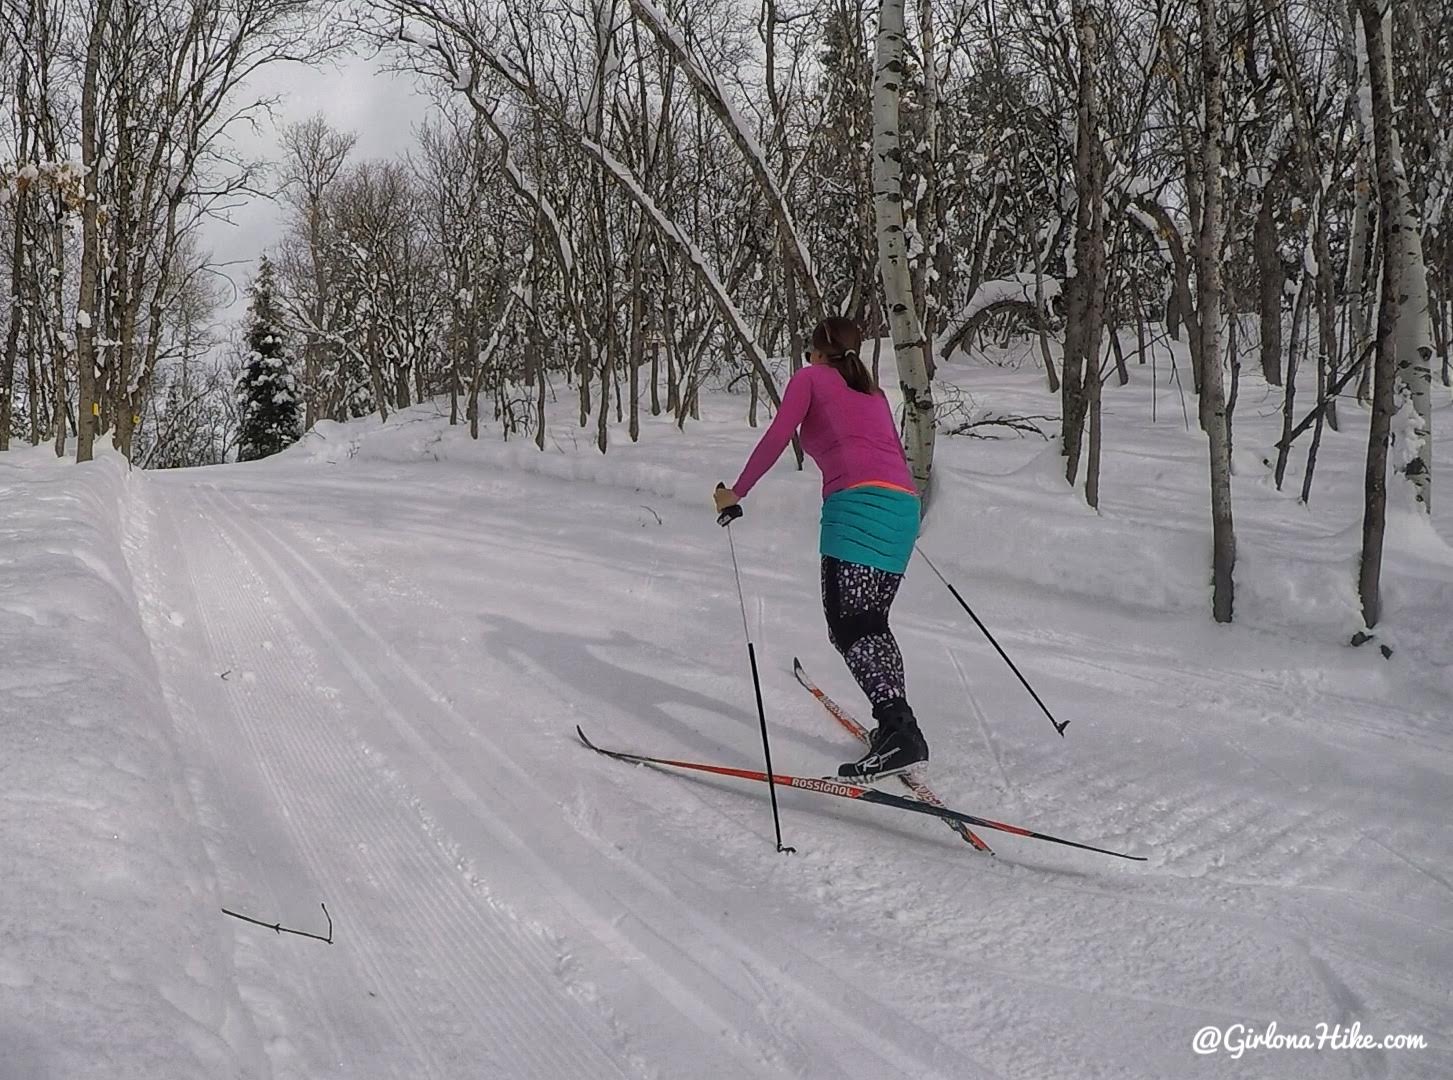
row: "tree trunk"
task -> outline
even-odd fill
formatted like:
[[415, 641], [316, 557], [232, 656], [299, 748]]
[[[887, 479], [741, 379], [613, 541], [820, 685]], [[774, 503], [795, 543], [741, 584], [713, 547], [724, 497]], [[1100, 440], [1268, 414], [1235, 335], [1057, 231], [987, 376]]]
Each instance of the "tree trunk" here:
[[1213, 614], [1217, 622], [1231, 622], [1234, 608], [1234, 573], [1236, 550], [1232, 515], [1230, 453], [1220, 351], [1222, 204], [1222, 145], [1224, 133], [1224, 107], [1222, 77], [1222, 47], [1216, 23], [1216, 0], [1198, 0], [1201, 36], [1200, 60], [1205, 101], [1201, 154], [1202, 209], [1197, 251], [1198, 304], [1197, 319], [1200, 330], [1202, 370], [1200, 416], [1209, 443], [1213, 532]]
[[1435, 349], [1441, 360], [1441, 380], [1445, 388], [1453, 384], [1450, 380], [1450, 348], [1449, 303], [1439, 300], [1435, 305]]
[[1369, 629], [1377, 625], [1381, 612], [1380, 580], [1385, 528], [1387, 459], [1394, 402], [1399, 312], [1400, 274], [1403, 259], [1398, 191], [1394, 177], [1393, 102], [1388, 68], [1384, 62], [1386, 29], [1378, 0], [1358, 0], [1368, 65], [1379, 208], [1383, 271], [1377, 321], [1372, 410], [1365, 478], [1365, 500], [1359, 580], [1359, 592], [1364, 622]]
[[1036, 320], [1037, 332], [1041, 356], [1045, 369], [1048, 389], [1051, 394], [1060, 394], [1061, 384], [1055, 369], [1049, 344], [1049, 331], [1048, 320], [1042, 314], [1045, 310], [1043, 283], [1043, 258], [1037, 235], [1033, 246], [1035, 265], [1035, 306], [1042, 316]]
[[1403, 435], [1405, 460], [1401, 471], [1412, 486], [1414, 505], [1425, 514], [1431, 514], [1432, 482], [1432, 329], [1429, 306], [1428, 275], [1422, 252], [1421, 226], [1407, 189], [1406, 180], [1399, 175], [1399, 194], [1402, 205], [1401, 239], [1403, 247], [1397, 343], [1397, 378], [1411, 405]]
[[1104, 159], [1099, 140], [1100, 112], [1097, 91], [1098, 13], [1082, 0], [1075, 0], [1072, 10], [1079, 55], [1075, 176], [1077, 201], [1075, 228], [1075, 275], [1068, 284], [1068, 317], [1062, 377], [1062, 452], [1066, 459], [1066, 481], [1072, 485], [1077, 482], [1085, 420], [1092, 395], [1089, 380], [1098, 380], [1100, 342], [1103, 335], [1105, 286], [1105, 250], [1103, 217]]
[[[31, 290], [24, 271], [29, 226], [34, 217], [30, 207], [39, 200], [39, 192], [31, 187], [20, 188], [18, 184], [12, 200], [12, 245], [10, 265], [10, 309], [3, 357], [0, 361], [0, 452], [8, 450], [11, 434], [15, 372], [18, 358], [21, 324], [25, 322], [29, 336], [40, 309], [26, 305], [23, 299]], [[23, 48], [18, 56], [15, 87], [16, 99], [18, 164], [23, 165], [38, 147], [38, 139], [31, 138], [31, 110], [29, 98], [29, 56]], [[36, 402], [32, 391], [29, 401], [30, 413], [34, 414]]]
[[1281, 360], [1283, 300], [1286, 276], [1280, 260], [1275, 213], [1274, 188], [1277, 173], [1273, 169], [1273, 176], [1264, 187], [1254, 233], [1254, 249], [1257, 268], [1260, 326], [1260, 358], [1263, 375], [1270, 385], [1281, 386], [1283, 381]]
[[[1361, 363], [1365, 374], [1372, 367], [1366, 361], [1369, 343], [1369, 291], [1367, 287], [1367, 252], [1374, 219], [1370, 209], [1373, 184], [1374, 137], [1369, 95], [1363, 92], [1370, 86], [1365, 48], [1352, 48], [1350, 68], [1347, 74], [1355, 102], [1353, 112], [1357, 134], [1357, 150], [1354, 160], [1354, 199], [1344, 292], [1348, 300], [1350, 330], [1347, 355], [1350, 363]], [[1339, 13], [1339, 20], [1350, 43], [1363, 40], [1356, 9], [1357, 0], [1349, 0]], [[1357, 394], [1359, 401], [1367, 401], [1369, 380], [1364, 376], [1359, 378]], [[1374, 254], [1374, 276], [1377, 261]]]
[[914, 288], [916, 310], [922, 313], [922, 347], [924, 368], [931, 382], [935, 368], [933, 341], [938, 320], [935, 316], [933, 288], [933, 272], [940, 243], [937, 166], [940, 156], [938, 129], [939, 94], [936, 40], [934, 22], [934, 0], [919, 0], [918, 13], [920, 48], [921, 85], [918, 106], [924, 119], [923, 144], [926, 151], [918, 155], [920, 174], [919, 196], [915, 204], [916, 226], [922, 245]]
[[644, 354], [645, 312], [646, 308], [644, 295], [643, 250], [645, 243], [645, 227], [643, 223], [637, 239], [631, 270], [631, 316], [629, 346], [629, 410], [628, 433], [632, 442], [638, 441], [640, 433], [639, 405], [640, 393], [640, 375]]
[[[135, 348], [136, 311], [141, 298], [131, 296], [131, 274], [134, 261], [139, 265], [145, 261], [144, 251], [133, 258], [131, 249], [134, 237], [141, 224], [134, 202], [134, 175], [136, 167], [130, 93], [121, 92], [115, 103], [115, 140], [112, 167], [115, 177], [113, 204], [110, 209], [111, 263], [109, 333], [111, 362], [105, 367], [112, 380], [107, 392], [99, 393], [103, 405], [102, 432], [115, 423], [113, 442], [127, 456], [131, 439], [131, 404], [129, 392]], [[129, 57], [117, 74], [122, 81], [131, 75]]]
[[[22, 303], [23, 291], [28, 291], [22, 275], [25, 258], [26, 225], [29, 217], [29, 203], [35, 196], [28, 192], [20, 192], [13, 199], [13, 242], [11, 256], [10, 310], [3, 357], [0, 361], [0, 453], [9, 449], [12, 419], [14, 377], [17, 364], [21, 325], [23, 321], [30, 326], [38, 313]], [[28, 404], [33, 414], [36, 405], [33, 392]], [[25, 144], [24, 128], [22, 126], [21, 145]]]
[[1097, 362], [1095, 367], [1085, 372], [1085, 394], [1087, 401], [1088, 427], [1088, 452], [1086, 462], [1085, 496], [1087, 504], [1098, 511], [1101, 451], [1102, 441], [1102, 413], [1101, 404], [1103, 384], [1099, 375]]
[[78, 372], [77, 463], [92, 460], [96, 416], [99, 412], [95, 391], [95, 321], [98, 315], [97, 300], [102, 255], [99, 225], [98, 172], [101, 149], [99, 132], [98, 101], [102, 40], [109, 23], [111, 0], [98, 0], [89, 29], [82, 90], [81, 113], [81, 145], [85, 198], [82, 210], [82, 249], [75, 331]]
[[54, 419], [54, 450], [58, 458], [65, 457], [67, 438], [67, 404], [68, 400], [67, 369], [68, 350], [61, 332], [65, 316], [64, 287], [65, 245], [64, 230], [54, 227], [51, 231], [52, 250], [51, 315], [49, 320], [53, 371], [52, 380]]
[[904, 0], [883, 0], [877, 37], [873, 97], [873, 171], [874, 203], [879, 264], [905, 410], [905, 453], [914, 481], [925, 501], [929, 498], [935, 434], [935, 408], [929, 376], [922, 356], [923, 336], [913, 297], [913, 286], [905, 243], [899, 110], [904, 48]]
[[662, 344], [655, 336], [653, 331], [650, 347], [650, 397], [651, 401], [650, 410], [652, 416], [659, 416], [662, 410], [662, 406], [659, 390], [659, 382], [661, 375], [661, 368], [660, 361]]
[[1308, 297], [1306, 282], [1304, 277], [1298, 285], [1292, 312], [1290, 344], [1288, 350], [1283, 397], [1283, 429], [1274, 476], [1277, 489], [1281, 490], [1290, 451], [1293, 426], [1296, 383]]
[[579, 351], [577, 380], [578, 378], [580, 428], [585, 428], [590, 424], [591, 404], [590, 388], [592, 375], [590, 366], [591, 350], [584, 339], [577, 341]]
[[[617, 344], [617, 336], [613, 311], [613, 303], [607, 301], [606, 310], [612, 312], [611, 321], [606, 330], [604, 346], [604, 354], [600, 370], [600, 397], [598, 405], [597, 426], [597, 448], [603, 455], [608, 449], [608, 427], [611, 396], [611, 381], [614, 373]], [[608, 298], [611, 290], [607, 289]]]

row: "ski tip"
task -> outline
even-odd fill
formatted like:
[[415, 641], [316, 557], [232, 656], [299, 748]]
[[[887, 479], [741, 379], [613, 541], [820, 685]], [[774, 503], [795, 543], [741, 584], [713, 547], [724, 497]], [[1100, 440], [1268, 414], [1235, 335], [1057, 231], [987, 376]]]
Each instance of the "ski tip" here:
[[577, 734], [581, 742], [586, 746], [592, 749], [596, 748], [585, 735], [580, 725], [576, 725]]
[[794, 673], [801, 673], [803, 670], [800, 660], [795, 655], [793, 658], [793, 667]]
[[1148, 857], [1144, 856], [1128, 854], [1124, 852], [1107, 849], [1097, 849], [1104, 853], [1112, 855], [1128, 861], [1149, 862]]

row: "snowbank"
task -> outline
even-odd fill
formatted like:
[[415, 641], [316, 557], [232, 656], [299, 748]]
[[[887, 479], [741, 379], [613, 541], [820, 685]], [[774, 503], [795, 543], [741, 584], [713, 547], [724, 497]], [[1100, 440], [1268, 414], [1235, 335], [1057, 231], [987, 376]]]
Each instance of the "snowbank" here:
[[[1057, 440], [938, 438], [935, 469], [936, 495], [920, 541], [943, 568], [957, 574], [963, 589], [1032, 587], [1044, 603], [1071, 596], [1137, 618], [1167, 619], [1199, 629], [1209, 620], [1211, 551], [1208, 466], [1204, 435], [1183, 425], [1176, 389], [1162, 371], [1159, 390], [1152, 390], [1145, 368], [1132, 362], [1132, 384], [1107, 388], [1101, 507], [1096, 513], [1065, 482]], [[596, 449], [594, 424], [581, 430], [563, 408], [553, 410], [543, 453], [529, 436], [503, 440], [496, 426], [485, 425], [477, 442], [433, 403], [397, 413], [382, 427], [373, 418], [321, 426], [287, 454], [321, 462], [470, 462], [479, 464], [482, 484], [491, 470], [502, 469], [626, 490], [633, 496], [680, 501], [677, 512], [706, 513], [715, 482], [731, 482], [772, 413], [763, 401], [756, 430], [742, 424], [747, 405], [743, 394], [704, 393], [701, 417], [679, 432], [670, 417], [641, 416], [642, 438], [633, 445], [613, 422], [608, 455]], [[1356, 583], [1366, 419], [1351, 409], [1342, 433], [1325, 437], [1311, 507], [1298, 504], [1302, 447], [1294, 457], [1283, 492], [1275, 489], [1266, 460], [1274, 460], [1280, 414], [1247, 408], [1237, 419], [1237, 474], [1233, 488], [1239, 541], [1236, 626], [1249, 631], [1291, 636], [1345, 657], [1344, 645], [1362, 625]], [[1453, 692], [1453, 672], [1437, 659], [1453, 647], [1444, 612], [1453, 609], [1453, 550], [1428, 521], [1407, 521], [1390, 509], [1383, 581], [1385, 619], [1378, 640], [1412, 652], [1413, 678], [1440, 695]], [[764, 555], [787, 531], [814, 544], [820, 478], [810, 462], [799, 472], [789, 450], [752, 494], [737, 542], [761, 540]], [[1058, 411], [1035, 371], [952, 365], [940, 375], [971, 389], [978, 403], [1010, 415]], [[1268, 393], [1254, 375], [1243, 375], [1243, 401]], [[882, 381], [895, 399], [889, 346]], [[1151, 419], [1150, 397], [1160, 396], [1158, 419]], [[1352, 666], [1370, 678], [1357, 653]]]
[[227, 1077], [252, 1074], [245, 1056], [229, 1044], [241, 1022], [240, 1004], [225, 975], [224, 933], [187, 786], [123, 553], [122, 497], [135, 489], [120, 458], [105, 451], [89, 466], [61, 463], [44, 447], [0, 456], [0, 730], [5, 736], [0, 762], [0, 1075], [9, 1078]]

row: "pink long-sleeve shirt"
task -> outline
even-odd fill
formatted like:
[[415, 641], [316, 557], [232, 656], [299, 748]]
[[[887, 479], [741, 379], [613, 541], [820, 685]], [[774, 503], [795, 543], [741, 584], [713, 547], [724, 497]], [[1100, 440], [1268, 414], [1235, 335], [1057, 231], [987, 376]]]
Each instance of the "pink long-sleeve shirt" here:
[[742, 499], [775, 462], [800, 426], [802, 447], [822, 471], [824, 498], [836, 491], [864, 484], [881, 484], [917, 493], [905, 459], [890, 406], [882, 392], [864, 394], [851, 389], [837, 370], [826, 364], [811, 364], [800, 369], [790, 380], [774, 420], [762, 436], [731, 490]]

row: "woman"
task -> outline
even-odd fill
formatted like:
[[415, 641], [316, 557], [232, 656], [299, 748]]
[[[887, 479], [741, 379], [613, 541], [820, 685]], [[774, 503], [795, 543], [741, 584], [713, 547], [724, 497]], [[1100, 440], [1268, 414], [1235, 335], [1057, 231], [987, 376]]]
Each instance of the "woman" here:
[[714, 497], [718, 514], [737, 504], [777, 460], [799, 427], [802, 446], [823, 473], [823, 501], [820, 536], [822, 597], [830, 638], [870, 702], [877, 724], [864, 757], [839, 767], [841, 777], [865, 781], [899, 773], [928, 760], [928, 749], [906, 699], [902, 657], [888, 624], [888, 613], [916, 541], [919, 522], [919, 498], [904, 455], [890, 406], [858, 354], [862, 336], [857, 326], [846, 318], [832, 317], [814, 330], [805, 366], [789, 382], [779, 410], [732, 488], [718, 487]]

